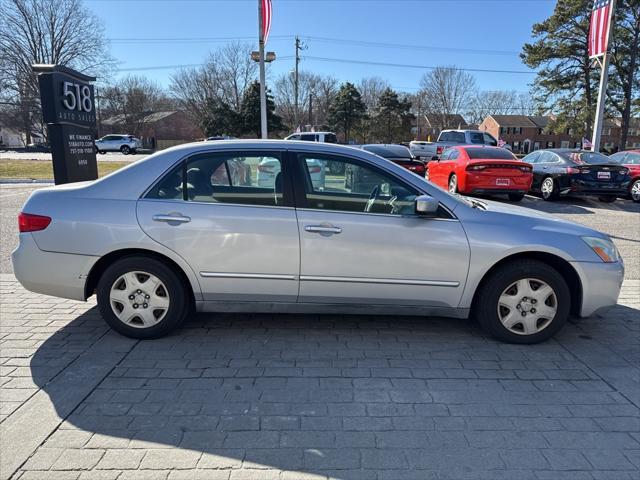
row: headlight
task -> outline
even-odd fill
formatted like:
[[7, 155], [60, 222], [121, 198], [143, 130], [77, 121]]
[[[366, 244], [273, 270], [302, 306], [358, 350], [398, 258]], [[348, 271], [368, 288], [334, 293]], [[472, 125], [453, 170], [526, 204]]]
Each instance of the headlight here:
[[594, 237], [581, 237], [602, 260], [604, 262], [609, 263], [613, 263], [619, 261], [620, 257], [619, 253], [614, 244], [611, 240]]

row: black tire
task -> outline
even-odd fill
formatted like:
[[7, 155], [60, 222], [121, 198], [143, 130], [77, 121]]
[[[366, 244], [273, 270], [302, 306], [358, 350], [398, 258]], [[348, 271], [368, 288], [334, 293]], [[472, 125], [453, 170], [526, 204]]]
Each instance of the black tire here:
[[511, 193], [509, 194], [508, 195], [508, 199], [511, 201], [518, 202], [522, 200], [525, 196], [525, 194], [519, 193]]
[[[181, 325], [191, 310], [191, 297], [189, 288], [178, 274], [170, 267], [164, 263], [154, 258], [146, 256], [128, 256], [118, 260], [107, 268], [100, 277], [96, 289], [98, 306], [101, 314], [110, 327], [121, 334], [131, 338], [140, 339], [149, 339], [158, 338], [166, 335]], [[133, 326], [120, 320], [116, 315], [111, 305], [110, 296], [111, 289], [115, 282], [123, 275], [130, 272], [145, 272], [155, 276], [164, 284], [169, 301], [169, 305], [163, 318], [157, 323], [151, 327]]]
[[134, 155], [137, 154], [137, 149], [132, 149], [131, 148], [130, 153]]
[[635, 179], [631, 184], [629, 190], [629, 196], [632, 201], [636, 203], [640, 203], [640, 179]]
[[[546, 177], [543, 181], [540, 188], [542, 198], [546, 201], [554, 201], [558, 199], [559, 195], [558, 187], [556, 181], [551, 177]], [[550, 192], [545, 190], [544, 186], [545, 182], [549, 182], [552, 188]]]
[[120, 152], [125, 155], [128, 155], [131, 151], [130, 147], [126, 145], [124, 145], [120, 147]]
[[[567, 320], [570, 312], [571, 296], [570, 291], [562, 275], [552, 267], [545, 263], [535, 260], [518, 260], [499, 267], [485, 279], [476, 294], [473, 310], [474, 315], [485, 331], [495, 338], [504, 342], [520, 344], [533, 344], [545, 341], [553, 336], [563, 327]], [[546, 283], [552, 288], [557, 300], [555, 315], [548, 324], [536, 333], [527, 335], [520, 333], [515, 333], [503, 325], [498, 314], [498, 304], [500, 296], [509, 286], [522, 279], [528, 278], [538, 279]]]
[[448, 189], [449, 193], [454, 193], [454, 194], [459, 192], [458, 185], [457, 177], [456, 174], [452, 174], [449, 178], [448, 183]]
[[102, 150], [98, 150], [98, 153], [102, 155], [106, 154], [106, 151]]
[[612, 196], [606, 195], [608, 196], [599, 196], [598, 198], [600, 202], [607, 203], [612, 203], [616, 201], [617, 197], [616, 196]]

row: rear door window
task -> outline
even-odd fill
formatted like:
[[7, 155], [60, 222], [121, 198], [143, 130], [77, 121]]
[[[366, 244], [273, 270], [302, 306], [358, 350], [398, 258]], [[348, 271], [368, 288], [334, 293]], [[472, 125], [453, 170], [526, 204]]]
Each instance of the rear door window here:
[[483, 144], [485, 143], [483, 134], [479, 132], [469, 132], [470, 142], [473, 144]]

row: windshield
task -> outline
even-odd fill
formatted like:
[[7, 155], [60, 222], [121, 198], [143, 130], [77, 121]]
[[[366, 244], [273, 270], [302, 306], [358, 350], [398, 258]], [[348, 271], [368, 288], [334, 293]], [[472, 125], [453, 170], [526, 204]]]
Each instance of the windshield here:
[[579, 165], [582, 164], [590, 164], [594, 165], [603, 164], [609, 164], [613, 162], [606, 156], [600, 153], [594, 152], [568, 151], [563, 151], [561, 152], [557, 152], [561, 157], [574, 163]]
[[470, 159], [491, 159], [518, 160], [512, 153], [505, 149], [501, 148], [472, 147], [471, 147], [465, 149]]
[[385, 158], [412, 158], [412, 154], [408, 148], [401, 145], [365, 145], [363, 149]]

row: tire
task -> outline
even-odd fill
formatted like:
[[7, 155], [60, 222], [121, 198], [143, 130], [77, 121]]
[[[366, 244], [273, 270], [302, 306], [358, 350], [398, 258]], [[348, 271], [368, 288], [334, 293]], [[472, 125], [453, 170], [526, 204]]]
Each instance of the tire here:
[[640, 179], [635, 179], [632, 183], [629, 190], [631, 200], [636, 203], [640, 203]]
[[134, 155], [137, 154], [137, 149], [132, 149], [131, 148], [130, 153]]
[[552, 201], [557, 200], [559, 194], [556, 183], [552, 177], [546, 177], [543, 181], [540, 188], [541, 189], [541, 193], [543, 200], [548, 201]]
[[606, 195], [608, 196], [599, 196], [598, 198], [600, 202], [607, 203], [612, 203], [616, 201], [617, 197], [616, 196], [612, 196]]
[[[552, 337], [563, 327], [569, 317], [571, 296], [568, 286], [560, 273], [548, 264], [535, 260], [518, 260], [499, 267], [485, 279], [477, 292], [473, 310], [476, 318], [486, 332], [495, 338], [504, 342], [520, 344], [532, 344], [542, 342]], [[535, 305], [541, 305], [544, 300], [544, 310], [549, 312], [549, 317], [542, 317], [540, 308], [536, 309]], [[550, 293], [546, 294], [542, 292], [536, 294], [543, 285], [550, 288]]]
[[106, 154], [106, 151], [102, 150], [98, 150], [98, 153], [102, 155]]
[[452, 174], [449, 179], [448, 186], [448, 192], [454, 194], [459, 192], [458, 187], [458, 182], [456, 174]]
[[125, 155], [128, 155], [131, 151], [130, 147], [126, 145], [124, 145], [120, 147], [120, 152]]
[[[111, 328], [123, 335], [137, 339], [149, 339], [163, 337], [180, 326], [190, 311], [190, 292], [186, 284], [175, 271], [164, 263], [154, 258], [146, 256], [128, 256], [116, 261], [105, 270], [100, 278], [96, 289], [98, 306], [102, 316]], [[146, 282], [156, 280], [160, 282], [153, 290]], [[153, 310], [154, 304], [159, 307]]]
[[511, 193], [507, 195], [510, 201], [518, 202], [522, 200], [525, 196], [525, 194], [519, 193]]

